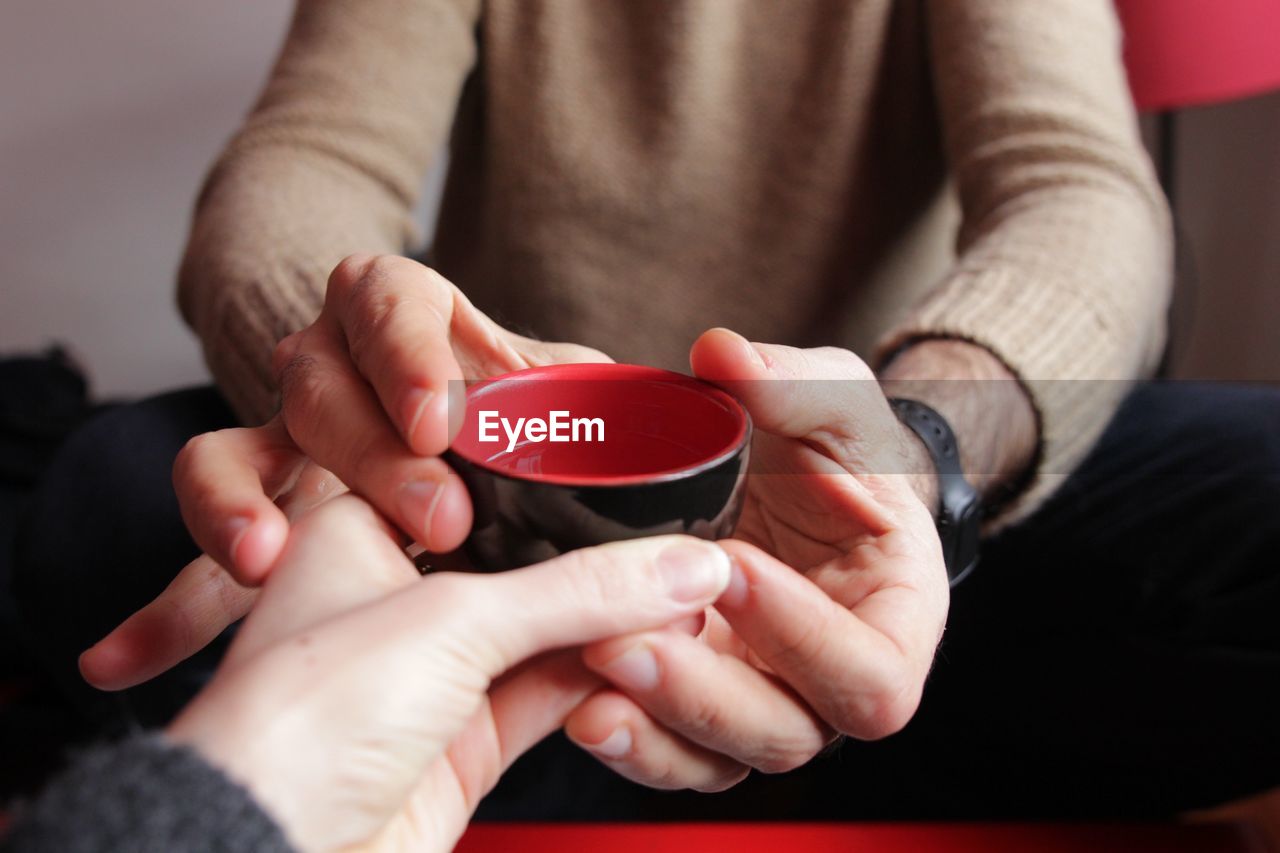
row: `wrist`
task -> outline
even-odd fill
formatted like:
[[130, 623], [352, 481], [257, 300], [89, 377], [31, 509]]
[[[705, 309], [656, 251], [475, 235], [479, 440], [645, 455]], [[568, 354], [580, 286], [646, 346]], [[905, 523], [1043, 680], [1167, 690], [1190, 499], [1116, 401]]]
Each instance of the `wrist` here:
[[903, 453], [906, 460], [906, 476], [913, 491], [933, 516], [937, 517], [939, 506], [939, 480], [935, 464], [923, 440], [910, 428], [900, 423], [902, 435]]
[[[881, 372], [881, 383], [886, 396], [918, 400], [934, 409], [945, 418], [957, 437], [961, 466], [966, 478], [989, 503], [996, 502], [997, 496], [1019, 484], [1034, 461], [1039, 441], [1037, 415], [1025, 388], [999, 358], [985, 348], [966, 341], [947, 339], [929, 339], [916, 342], [898, 353]], [[931, 463], [923, 468], [912, 466], [913, 483], [923, 500], [931, 496], [934, 502], [925, 504], [936, 510], [937, 479]], [[919, 438], [911, 434], [912, 462], [930, 458]], [[929, 483], [917, 473], [922, 470], [934, 479]]]
[[230, 713], [216, 701], [210, 702], [207, 692], [218, 689], [215, 684], [196, 697], [163, 731], [162, 737], [171, 744], [191, 750], [210, 766], [247, 791], [261, 810], [272, 819], [290, 841], [300, 849], [296, 808], [285, 792], [292, 786], [271, 784], [270, 767], [290, 767], [291, 763], [272, 759], [271, 748], [260, 738], [256, 738], [250, 733], [261, 728], [240, 712]]

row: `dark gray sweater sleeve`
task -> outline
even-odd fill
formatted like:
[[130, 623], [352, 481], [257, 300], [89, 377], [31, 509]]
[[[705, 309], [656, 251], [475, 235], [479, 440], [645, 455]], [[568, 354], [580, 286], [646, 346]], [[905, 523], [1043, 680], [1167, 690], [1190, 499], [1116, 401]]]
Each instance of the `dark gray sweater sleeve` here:
[[175, 746], [157, 734], [145, 734], [85, 751], [33, 801], [20, 811], [8, 837], [0, 841], [2, 853], [97, 853], [105, 851], [292, 851], [281, 829], [258, 805], [247, 790], [204, 761], [190, 748]]

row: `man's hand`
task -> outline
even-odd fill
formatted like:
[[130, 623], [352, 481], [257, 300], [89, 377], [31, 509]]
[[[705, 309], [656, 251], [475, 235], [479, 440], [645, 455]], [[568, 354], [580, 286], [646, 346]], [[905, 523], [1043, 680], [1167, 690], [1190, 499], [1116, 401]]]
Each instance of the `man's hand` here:
[[276, 560], [288, 534], [288, 516], [282, 500], [310, 480], [300, 503], [310, 507], [320, 486], [327, 497], [347, 487], [365, 498], [425, 549], [439, 554], [456, 548], [470, 531], [471, 505], [464, 484], [440, 457], [461, 424], [463, 383], [542, 364], [609, 361], [604, 354], [578, 345], [541, 342], [506, 331], [476, 309], [454, 285], [423, 265], [399, 256], [353, 256], [340, 263], [330, 276], [324, 308], [314, 324], [279, 343], [274, 360], [282, 395], [282, 413], [262, 428], [221, 430], [192, 438], [175, 462], [174, 483], [186, 524], [205, 555], [187, 567], [161, 596], [84, 655], [81, 669], [92, 683], [116, 690], [150, 678], [202, 648], [250, 607], [253, 591]]
[[250, 790], [299, 849], [450, 850], [479, 801], [516, 757], [560, 726], [565, 714], [599, 684], [564, 655], [537, 655], [623, 633], [656, 627], [698, 614], [727, 587], [730, 563], [722, 550], [710, 543], [673, 535], [577, 551], [535, 567], [496, 575], [434, 574], [422, 580], [398, 546], [398, 536], [363, 501], [345, 495], [310, 512], [294, 526], [284, 554], [264, 586], [261, 600], [238, 635], [213, 680], [168, 728], [168, 738], [191, 746]]
[[463, 382], [552, 362], [608, 361], [604, 354], [576, 345], [544, 343], [509, 333], [478, 311], [454, 285], [423, 265], [399, 256], [353, 256], [340, 263], [330, 276], [323, 310], [314, 324], [280, 342], [273, 360], [283, 404], [278, 418], [260, 430], [228, 430], [195, 438], [175, 464], [175, 484], [188, 527], [205, 553], [243, 582], [258, 582], [279, 553], [288, 524], [272, 500], [306, 457], [333, 473], [428, 550], [441, 553], [457, 547], [468, 533], [472, 513], [464, 485], [439, 457], [460, 427], [464, 408]]
[[699, 638], [670, 629], [612, 639], [585, 650], [584, 662], [614, 685], [582, 704], [567, 721], [568, 735], [625, 776], [655, 787], [717, 790], [739, 781], [751, 767], [778, 773], [806, 763], [839, 732], [865, 739], [881, 738], [900, 729], [913, 716], [945, 622], [950, 593], [933, 517], [913, 487], [922, 457], [915, 437], [894, 416], [872, 372], [850, 352], [834, 349], [803, 350], [751, 343], [727, 330], [712, 330], [695, 343], [691, 359], [696, 374], [726, 387], [745, 403], [757, 427], [744, 512], [734, 540], [722, 543], [736, 564], [729, 590], [714, 607]]

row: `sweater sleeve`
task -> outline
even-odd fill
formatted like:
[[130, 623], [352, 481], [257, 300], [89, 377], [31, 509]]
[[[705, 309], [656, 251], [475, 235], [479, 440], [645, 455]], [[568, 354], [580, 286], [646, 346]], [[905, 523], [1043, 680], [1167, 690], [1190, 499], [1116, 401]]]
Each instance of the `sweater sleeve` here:
[[479, 0], [299, 0], [284, 47], [260, 100], [214, 166], [201, 193], [179, 277], [178, 299], [182, 314], [198, 335], [214, 378], [242, 420], [252, 424], [269, 418], [278, 404], [269, 366], [275, 342], [313, 321], [322, 303], [328, 272], [346, 255], [358, 252], [402, 253], [413, 236], [412, 209], [432, 156], [443, 147], [464, 82], [475, 63]]
[[1007, 507], [996, 526], [1024, 517], [1074, 469], [1099, 436], [1133, 379], [1149, 373], [1160, 357], [1171, 278], [1171, 229], [1166, 204], [1141, 144], [1121, 62], [1120, 31], [1110, 0], [942, 0], [927, 3], [932, 59], [948, 158], [963, 210], [956, 267], [879, 343], [879, 360], [914, 340], [935, 337], [963, 338], [990, 349], [1025, 384], [1040, 419], [1040, 452], [1026, 491]]
[[255, 851], [262, 853], [293, 850], [281, 829], [245, 790], [187, 748], [173, 745], [157, 734], [135, 736], [114, 745], [96, 747], [83, 753], [20, 814], [9, 835], [0, 842], [0, 851], [20, 853], [94, 853], [110, 851]]

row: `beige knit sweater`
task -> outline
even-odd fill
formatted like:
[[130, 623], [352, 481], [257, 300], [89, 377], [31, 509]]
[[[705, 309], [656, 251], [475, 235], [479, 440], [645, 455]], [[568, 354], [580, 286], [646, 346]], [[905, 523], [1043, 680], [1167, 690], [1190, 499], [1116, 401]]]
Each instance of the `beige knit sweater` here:
[[[452, 136], [448, 185], [430, 261], [498, 321], [545, 339], [584, 342], [623, 360], [684, 367], [690, 341], [710, 325], [728, 326], [756, 340], [803, 345], [840, 342], [847, 319], [871, 312], [885, 352], [916, 336], [959, 336], [990, 348], [1031, 387], [1042, 425], [1041, 494], [1088, 449], [1113, 411], [1125, 383], [1041, 380], [1130, 379], [1149, 369], [1160, 352], [1170, 253], [1166, 209], [1140, 144], [1120, 62], [1120, 33], [1107, 0], [300, 0], [288, 40], [262, 97], [213, 170], [200, 199], [180, 280], [180, 308], [201, 339], [217, 382], [246, 422], [263, 420], [277, 404], [268, 366], [274, 342], [315, 318], [330, 267], [349, 252], [404, 253], [412, 248], [411, 211], [427, 170]], [[870, 298], [864, 282], [950, 176], [964, 208], [956, 264], [917, 300]]]

